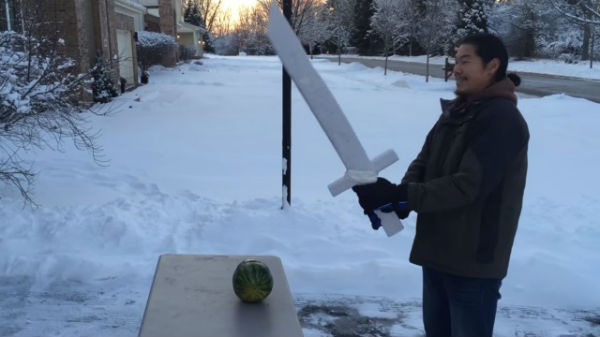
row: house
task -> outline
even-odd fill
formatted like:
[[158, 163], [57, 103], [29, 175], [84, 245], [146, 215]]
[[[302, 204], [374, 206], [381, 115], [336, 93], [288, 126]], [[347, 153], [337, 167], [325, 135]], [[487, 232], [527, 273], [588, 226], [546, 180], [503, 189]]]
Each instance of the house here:
[[187, 23], [182, 20], [177, 23], [178, 30], [177, 33], [177, 39], [178, 43], [184, 46], [192, 48], [195, 52], [196, 57], [203, 57], [203, 40], [202, 38], [206, 31], [204, 28]]
[[201, 57], [203, 54], [203, 43], [202, 36], [208, 31], [203, 27], [195, 26], [184, 21], [182, 0], [175, 0], [176, 10], [177, 34], [177, 40], [179, 44], [192, 48], [195, 52], [195, 56]]
[[[202, 36], [207, 32], [204, 28], [190, 24], [185, 22], [182, 14], [183, 8], [182, 0], [141, 0], [142, 4], [146, 7], [148, 12], [145, 18], [145, 30], [163, 33], [171, 36], [176, 39], [179, 44], [192, 48], [195, 52], [195, 56], [201, 57], [203, 53]], [[166, 65], [174, 65], [179, 56], [175, 53], [165, 60]]]
[[114, 0], [115, 23], [116, 37], [119, 65], [119, 72], [120, 78], [124, 78], [127, 84], [134, 85], [138, 85], [138, 72], [136, 50], [135, 45], [136, 33], [144, 30], [144, 16], [148, 10], [141, 4], [139, 0]]
[[147, 9], [137, 0], [0, 0], [1, 11], [0, 30], [12, 30], [22, 32], [27, 29], [27, 22], [36, 23], [31, 29], [35, 30], [34, 34], [42, 36], [51, 34], [64, 41], [63, 51], [65, 55], [76, 61], [79, 71], [83, 73], [90, 71], [97, 62], [98, 57], [102, 57], [114, 82], [119, 84], [124, 78], [126, 87], [136, 86], [138, 82], [137, 60], [135, 50], [135, 40], [136, 32], [142, 30], [144, 26], [143, 19]]
[[[99, 57], [103, 59], [115, 84], [124, 83], [126, 88], [137, 86], [139, 78], [135, 43], [138, 31], [153, 30], [172, 36], [182, 44], [194, 47], [198, 56], [202, 55], [201, 35], [205, 32], [202, 28], [185, 23], [182, 16], [182, 0], [176, 0], [0, 0], [0, 30], [12, 30], [22, 32], [26, 29], [27, 22], [34, 22], [37, 33], [44, 35], [53, 34], [64, 41], [63, 53], [77, 62], [78, 71], [84, 73], [93, 68]], [[165, 65], [174, 66], [178, 59], [177, 50], [165, 60]]]

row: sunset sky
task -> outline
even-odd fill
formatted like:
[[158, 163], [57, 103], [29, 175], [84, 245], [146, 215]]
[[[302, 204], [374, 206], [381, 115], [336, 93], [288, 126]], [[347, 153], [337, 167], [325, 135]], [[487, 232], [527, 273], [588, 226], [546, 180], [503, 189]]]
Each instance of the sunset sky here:
[[241, 7], [249, 6], [253, 6], [256, 2], [256, 0], [224, 0], [223, 4], [227, 9], [227, 7], [231, 8], [232, 13], [231, 11], [232, 17], [234, 20], [238, 17], [238, 9]]

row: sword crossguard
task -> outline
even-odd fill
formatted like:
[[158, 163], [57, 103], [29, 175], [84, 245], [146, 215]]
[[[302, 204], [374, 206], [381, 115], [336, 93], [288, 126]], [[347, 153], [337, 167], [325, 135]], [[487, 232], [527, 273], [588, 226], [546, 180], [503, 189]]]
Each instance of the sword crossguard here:
[[[357, 176], [348, 170], [344, 176], [340, 178], [328, 185], [328, 188], [330, 192], [334, 197], [349, 189], [358, 184], [367, 183], [371, 181], [359, 180]], [[394, 151], [390, 149], [377, 156], [371, 160], [374, 169], [377, 174], [382, 170], [396, 162], [399, 159], [397, 155]], [[375, 180], [377, 178], [375, 175]]]

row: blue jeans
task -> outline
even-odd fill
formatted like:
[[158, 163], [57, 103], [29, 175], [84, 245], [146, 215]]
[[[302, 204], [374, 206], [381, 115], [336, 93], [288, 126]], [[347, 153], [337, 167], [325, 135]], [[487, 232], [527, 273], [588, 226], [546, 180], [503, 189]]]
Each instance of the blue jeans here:
[[499, 291], [501, 284], [501, 279], [487, 279], [456, 276], [425, 267], [423, 267], [423, 319], [426, 337], [443, 337], [476, 336], [483, 337], [492, 335], [498, 299], [501, 297]]

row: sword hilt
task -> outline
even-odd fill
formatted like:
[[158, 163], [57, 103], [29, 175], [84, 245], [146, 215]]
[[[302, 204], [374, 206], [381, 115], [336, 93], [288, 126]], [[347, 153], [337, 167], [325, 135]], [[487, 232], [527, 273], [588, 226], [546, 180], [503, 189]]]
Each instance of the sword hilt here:
[[[351, 188], [359, 183], [365, 183], [357, 181], [347, 174], [327, 186], [330, 192], [334, 197]], [[386, 168], [394, 163], [399, 159], [397, 155], [394, 151], [390, 149], [377, 156], [370, 161], [373, 165], [374, 169], [377, 173]]]
[[[399, 202], [395, 203], [390, 203], [382, 206], [371, 212], [366, 213], [371, 223], [372, 229], [377, 230], [383, 226], [385, 231], [388, 236], [392, 236], [403, 229], [403, 225], [399, 218], [400, 216], [399, 212], [406, 210], [407, 206], [407, 202]], [[381, 212], [381, 218], [377, 213]]]

